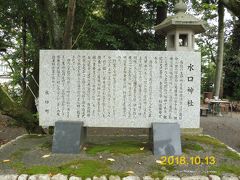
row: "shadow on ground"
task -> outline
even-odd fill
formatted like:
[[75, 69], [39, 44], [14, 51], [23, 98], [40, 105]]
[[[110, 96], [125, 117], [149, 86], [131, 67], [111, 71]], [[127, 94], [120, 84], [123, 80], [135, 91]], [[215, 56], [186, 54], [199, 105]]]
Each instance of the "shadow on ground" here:
[[124, 176], [133, 173], [139, 176], [150, 175], [154, 177], [161, 177], [167, 174], [177, 175], [181, 176], [186, 175], [194, 175], [215, 174], [220, 175], [223, 173], [234, 173], [240, 176], [240, 156], [232, 151], [228, 150], [226, 146], [217, 140], [207, 136], [183, 136], [182, 139], [183, 152], [182, 156], [170, 157], [165, 158], [163, 157], [153, 157], [151, 150], [151, 145], [148, 141], [148, 137], [144, 136], [138, 137], [128, 137], [92, 136], [88, 137], [87, 142], [80, 154], [75, 155], [57, 154], [51, 154], [52, 136], [27, 135], [8, 145], [0, 149], [0, 174], [14, 173], [41, 174], [53, 174], [60, 173], [70, 175], [75, 175], [83, 177], [88, 177], [104, 175], [116, 175]]

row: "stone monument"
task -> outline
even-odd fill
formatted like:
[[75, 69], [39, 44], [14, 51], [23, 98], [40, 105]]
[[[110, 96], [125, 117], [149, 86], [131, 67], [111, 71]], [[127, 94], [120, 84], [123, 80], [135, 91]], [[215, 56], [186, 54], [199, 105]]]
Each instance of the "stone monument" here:
[[[168, 18], [160, 24], [155, 27], [157, 33], [162, 33], [167, 35], [167, 51], [142, 51], [86, 50], [40, 50], [40, 79], [39, 102], [39, 117], [41, 126], [56, 126], [55, 130], [53, 146], [53, 152], [65, 152], [62, 145], [64, 141], [68, 141], [72, 137], [78, 137], [72, 142], [68, 143], [69, 146], [77, 144], [78, 148], [70, 148], [66, 153], [78, 153], [82, 142], [81, 138], [84, 137], [85, 127], [100, 127], [153, 128], [154, 155], [161, 155], [168, 154], [177, 155], [181, 155], [180, 138], [180, 132], [179, 128], [199, 128], [200, 124], [200, 53], [193, 51], [194, 34], [204, 30], [204, 26], [190, 15], [183, 13], [186, 9], [183, 3], [181, 2], [176, 5], [177, 14]], [[171, 136], [166, 136], [166, 141], [162, 137], [166, 135], [159, 129], [170, 129], [175, 129]], [[77, 134], [71, 133], [75, 125], [79, 131]], [[190, 22], [187, 22], [187, 17], [191, 17]]]
[[[156, 33], [160, 33], [167, 36], [167, 51], [187, 51], [186, 56], [190, 53], [194, 51], [194, 35], [198, 33], [204, 32], [206, 30], [203, 22], [191, 15], [186, 13], [187, 6], [180, 0], [175, 6], [175, 10], [176, 14], [172, 16], [168, 17], [161, 23], [155, 27]], [[178, 122], [170, 124], [154, 123], [152, 125], [152, 132], [151, 136], [153, 136], [153, 150], [154, 154], [159, 155], [181, 155], [180, 130], [181, 123]], [[191, 94], [184, 94], [190, 98], [192, 93], [196, 88], [200, 86], [200, 82], [196, 83], [193, 83], [192, 86], [184, 86]], [[197, 102], [198, 105], [195, 110], [199, 112], [194, 112], [196, 116], [199, 120], [200, 102], [201, 101]], [[187, 67], [189, 71], [194, 71], [193, 63]], [[199, 99], [200, 97], [200, 93], [198, 90], [197, 94], [193, 94]], [[194, 105], [191, 100], [188, 100], [188, 105]], [[200, 63], [200, 58], [194, 57], [195, 61], [199, 61]], [[188, 76], [188, 81], [191, 81], [191, 76]], [[190, 114], [188, 114], [184, 120], [188, 119]], [[198, 126], [199, 129], [199, 123]]]

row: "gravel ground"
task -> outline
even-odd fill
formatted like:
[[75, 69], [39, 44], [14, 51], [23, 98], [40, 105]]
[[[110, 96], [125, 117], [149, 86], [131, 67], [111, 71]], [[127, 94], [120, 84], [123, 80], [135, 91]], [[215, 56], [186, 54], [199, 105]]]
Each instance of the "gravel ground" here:
[[[0, 150], [0, 160], [8, 159], [12, 160], [15, 159], [29, 166], [42, 165], [61, 165], [59, 164], [70, 162], [77, 159], [99, 160], [99, 154], [96, 156], [87, 156], [84, 151], [77, 155], [51, 154], [50, 148], [45, 148], [46, 145], [51, 144], [52, 138], [51, 136], [36, 136], [33, 138], [23, 138]], [[232, 114], [224, 114], [224, 117], [219, 117], [210, 115], [207, 117], [201, 117], [201, 126], [203, 129], [203, 133], [210, 135], [220, 140], [231, 147], [240, 152], [240, 113], [234, 113]], [[129, 156], [128, 155], [116, 156], [106, 153], [101, 153], [102, 159], [113, 158], [119, 163], [113, 163], [110, 167], [112, 169], [125, 172], [131, 170], [135, 172], [140, 176], [146, 175], [152, 168], [157, 171], [156, 167], [151, 165], [155, 164], [156, 159], [149, 150], [146, 154], [137, 154]], [[2, 121], [0, 117], [0, 140], [3, 139], [8, 141], [15, 138], [17, 136], [26, 133], [24, 129], [20, 127], [16, 127], [8, 126], [6, 122]], [[225, 150], [220, 150], [217, 154], [213, 148], [206, 147], [202, 143], [202, 146], [207, 152], [195, 151], [197, 152], [191, 151], [191, 155], [204, 157], [212, 155], [214, 150], [215, 157], [220, 157], [219, 162], [227, 162], [231, 164], [239, 164], [240, 160], [235, 162], [222, 156]], [[105, 129], [101, 129], [101, 131], [109, 135], [113, 130], [115, 135], [117, 135], [126, 133], [135, 135], [138, 134], [144, 134], [148, 133], [148, 129], [139, 129], [134, 132], [130, 130], [118, 129], [109, 130]], [[185, 168], [190, 172], [195, 172], [186, 175], [195, 175], [208, 171], [208, 166], [188, 166], [187, 167], [183, 166], [178, 167], [178, 171], [182, 172]], [[108, 142], [116, 141], [116, 137], [111, 138], [106, 136], [104, 137], [97, 137], [89, 138], [90, 142], [97, 143], [102, 142], [106, 142], [106, 137]], [[5, 163], [0, 163], [0, 174], [13, 173], [17, 172]], [[144, 142], [148, 141], [147, 136], [140, 136], [138, 141]], [[93, 128], [88, 131], [93, 135], [99, 131], [99, 130]], [[52, 155], [46, 159], [42, 158], [42, 155], [50, 154]], [[128, 141], [132, 138], [136, 140], [136, 137], [127, 137]], [[140, 165], [139, 166], [139, 162], [144, 164]]]
[[[42, 165], [53, 166], [58, 166], [78, 160], [97, 160], [98, 162], [105, 163], [108, 158], [114, 158], [115, 162], [108, 163], [108, 167], [114, 172], [118, 171], [122, 172], [133, 171], [136, 175], [141, 176], [149, 175], [157, 173], [161, 171], [173, 175], [179, 175], [183, 176], [190, 175], [200, 175], [203, 173], [211, 172], [211, 165], [207, 165], [203, 163], [199, 165], [189, 163], [180, 165], [175, 165], [174, 170], [168, 171], [167, 167], [158, 165], [155, 160], [159, 160], [159, 157], [154, 157], [148, 144], [142, 143], [148, 141], [147, 137], [106, 137], [88, 137], [88, 142], [95, 143], [103, 143], [106, 145], [111, 142], [131, 140], [137, 141], [144, 144], [138, 147], [145, 146], [146, 152], [129, 155], [125, 154], [116, 154], [108, 152], [99, 152], [95, 155], [87, 154], [84, 150], [80, 153], [75, 155], [67, 154], [51, 154], [51, 148], [52, 136], [48, 136], [29, 135], [23, 137], [0, 149], [0, 161], [4, 160], [8, 160], [11, 162], [3, 163], [0, 162], [0, 174], [18, 173], [17, 172], [14, 167], [18, 167], [18, 163], [23, 163], [26, 168]], [[196, 143], [193, 141], [184, 139], [182, 142], [185, 147], [185, 151], [182, 156], [190, 158], [199, 156], [203, 158], [213, 156], [216, 158], [217, 165], [223, 164], [223, 163], [240, 167], [240, 159], [234, 160], [224, 155], [226, 148], [217, 147], [217, 148], [211, 145], [197, 142], [204, 149], [201, 151], [191, 150], [191, 147], [186, 148], [187, 143], [188, 144]], [[91, 148], [87, 142], [84, 147]], [[69, 167], [75, 168], [74, 163]], [[44, 155], [50, 155], [46, 158], [43, 158]]]
[[28, 132], [22, 127], [16, 127], [18, 126], [14, 125], [15, 121], [11, 118], [7, 116], [3, 115], [0, 114], [0, 145], [4, 144], [19, 136], [23, 134], [25, 134]]
[[[229, 146], [240, 152], [240, 112], [238, 113], [233, 113], [223, 114], [223, 117], [214, 116], [210, 115], [207, 117], [201, 117], [201, 121], [200, 125], [203, 129], [203, 133], [206, 134], [210, 135], [220, 140]], [[16, 138], [16, 137], [27, 133], [25, 129], [21, 127], [11, 126], [12, 125], [8, 126], [10, 121], [11, 123], [12, 119], [6, 116], [0, 114], [0, 145], [1, 145], [11, 140]], [[130, 129], [124, 129], [120, 128], [116, 129], [112, 128], [113, 129], [105, 128], [101, 128], [100, 132], [99, 129], [93, 128], [89, 128], [88, 131], [91, 135], [102, 135], [101, 132], [103, 132], [105, 136], [106, 135], [111, 135], [130, 134], [135, 135], [144, 134], [148, 134], [148, 129], [135, 129], [135, 132]]]
[[203, 133], [206, 134], [210, 135], [220, 140], [226, 144], [239, 152], [240, 152], [240, 113], [232, 113], [227, 114], [223, 114], [223, 116], [221, 117], [209, 115], [208, 117], [201, 117], [201, 123], [200, 125], [203, 129]]

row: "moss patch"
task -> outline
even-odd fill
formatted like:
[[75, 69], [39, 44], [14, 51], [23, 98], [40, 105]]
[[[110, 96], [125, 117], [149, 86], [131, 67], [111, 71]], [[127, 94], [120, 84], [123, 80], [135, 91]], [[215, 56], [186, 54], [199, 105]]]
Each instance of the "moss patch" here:
[[39, 148], [48, 149], [50, 150], [52, 146], [52, 142], [51, 141], [47, 141], [39, 146], [41, 147]]
[[108, 175], [123, 174], [120, 172], [114, 172], [110, 170], [109, 171], [108, 165], [106, 162], [102, 162], [93, 160], [78, 160], [80, 161], [75, 161], [59, 166], [42, 166], [44, 165], [38, 166], [25, 167], [22, 163], [12, 163], [11, 166], [12, 167], [17, 170], [18, 174], [30, 174], [28, 175], [37, 174], [54, 174], [61, 173], [67, 175], [74, 175], [79, 176], [83, 178], [97, 176], [104, 175]]
[[[131, 154], [142, 153], [146, 152], [146, 148], [147, 150], [149, 149], [145, 144], [138, 142], [134, 142], [130, 141], [132, 142], [116, 142], [108, 144], [89, 144], [86, 151], [88, 154], [95, 155], [100, 152], [103, 152], [117, 154]], [[141, 150], [139, 149], [143, 147], [144, 147], [144, 150]]]
[[[234, 160], [240, 160], [240, 155], [237, 154], [237, 153], [230, 150], [226, 150], [224, 153], [224, 156], [230, 158]], [[240, 168], [240, 167], [239, 166], [239, 168]]]
[[183, 135], [182, 138], [183, 140], [188, 141], [192, 141], [208, 145], [211, 145], [215, 147], [216, 148], [226, 148], [226, 145], [223, 144], [218, 140], [214, 138], [206, 136], [197, 136], [187, 135]]
[[197, 151], [204, 151], [204, 148], [200, 145], [196, 143], [190, 142], [183, 144], [182, 149], [182, 150], [185, 154], [188, 150]]
[[23, 148], [21, 149], [20, 149], [16, 151], [10, 155], [10, 159], [15, 160], [20, 160], [23, 156], [24, 153], [30, 149], [26, 148]]
[[163, 179], [163, 177], [169, 174], [169, 172], [174, 172], [176, 170], [176, 166], [172, 165], [166, 165], [162, 166], [162, 165], [157, 164], [153, 166], [152, 167], [152, 171], [150, 175], [154, 178], [158, 178]]
[[22, 137], [25, 139], [37, 139], [47, 137], [45, 135], [31, 134], [26, 136]]
[[216, 174], [220, 176], [224, 173], [232, 173], [236, 175], [240, 176], [240, 167], [238, 166], [226, 164], [224, 164], [217, 166], [213, 166], [209, 168], [209, 170], [214, 171], [216, 171]]
[[[56, 163], [55, 160], [56, 157], [52, 156], [39, 162], [38, 166], [36, 166], [35, 161], [31, 161], [31, 159], [40, 158], [41, 154], [50, 154], [51, 140], [49, 136], [42, 136], [32, 135], [27, 137], [26, 142], [21, 144], [17, 144], [15, 150], [7, 153], [6, 157], [10, 159], [10, 161], [4, 164], [2, 167], [15, 170], [20, 174], [55, 174], [60, 173], [68, 175], [76, 175], [84, 178], [87, 177], [106, 175], [118, 175], [121, 177], [127, 176], [126, 171], [133, 170], [138, 176], [149, 175], [153, 177], [163, 177], [164, 175], [171, 174], [182, 175], [181, 172], [183, 169], [201, 172], [203, 174], [208, 171], [216, 171], [218, 175], [222, 175], [224, 173], [234, 173], [239, 176], [240, 159], [237, 154], [227, 149], [225, 145], [221, 144], [219, 140], [206, 136], [195, 136], [186, 135], [182, 137], [183, 152], [188, 152], [182, 155], [188, 159], [191, 157], [199, 156], [201, 158], [201, 162], [205, 162], [206, 157], [214, 156], [218, 164], [209, 166], [200, 166], [178, 165], [176, 161], [173, 165], [168, 165], [164, 166], [154, 162], [160, 157], [153, 157], [148, 144], [143, 143], [141, 142], [147, 139], [135, 139], [135, 142], [130, 139], [123, 139], [112, 142], [114, 140], [106, 138], [108, 141], [101, 139], [100, 143], [106, 143], [104, 144], [94, 144], [86, 143], [85, 145], [87, 148], [85, 152], [80, 152], [81, 156], [77, 155], [74, 158], [72, 154], [68, 160], [67, 155], [58, 155]], [[107, 161], [108, 156], [118, 160], [111, 162]], [[33, 146], [29, 146], [30, 142], [34, 142]], [[103, 157], [102, 159], [99, 158], [100, 152]], [[119, 172], [120, 169], [125, 172]], [[31, 152], [33, 149], [36, 153]], [[126, 158], [130, 158], [126, 162]], [[140, 164], [137, 162], [143, 162]]]
[[160, 171], [155, 171], [151, 173], [150, 176], [154, 178], [156, 178], [163, 179], [165, 175], [166, 177], [167, 174]]

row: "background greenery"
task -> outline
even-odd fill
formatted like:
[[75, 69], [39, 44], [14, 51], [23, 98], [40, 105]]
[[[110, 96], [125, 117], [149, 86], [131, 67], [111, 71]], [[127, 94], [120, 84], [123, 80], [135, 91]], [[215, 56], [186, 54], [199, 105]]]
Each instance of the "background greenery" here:
[[[155, 34], [153, 30], [153, 26], [160, 23], [166, 18], [167, 14], [173, 14], [173, 7], [176, 1], [170, 0], [80, 0], [20, 0], [16, 1], [12, 0], [0, 0], [0, 45], [1, 49], [6, 48], [7, 52], [1, 52], [0, 58], [9, 64], [13, 80], [7, 91], [16, 103], [23, 107], [27, 108], [30, 112], [35, 113], [36, 109], [34, 102], [34, 98], [27, 87], [28, 84], [37, 96], [38, 94], [38, 89], [31, 76], [32, 74], [38, 82], [39, 66], [39, 49], [95, 49], [146, 50], [165, 50], [165, 41], [163, 36]], [[207, 31], [196, 38], [197, 48], [201, 53], [202, 57], [202, 79], [201, 92], [213, 91], [213, 86], [215, 79], [216, 66], [217, 62], [218, 34], [218, 26], [217, 22], [219, 14], [217, 10], [220, 3], [223, 4], [229, 17], [224, 23], [224, 43], [225, 47], [224, 52], [224, 56], [223, 77], [221, 91], [221, 96], [228, 97], [236, 100], [240, 100], [240, 18], [240, 2], [236, 0], [230, 1], [221, 0], [217, 1], [213, 0], [193, 0], [187, 2], [189, 8], [189, 12], [208, 22]], [[67, 29], [66, 24], [72, 22], [73, 29]], [[72, 6], [76, 9], [67, 9]]]

